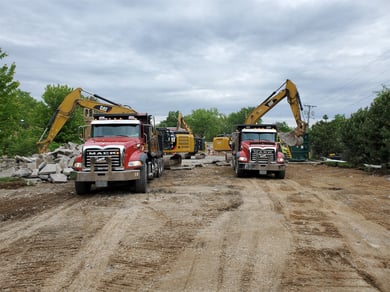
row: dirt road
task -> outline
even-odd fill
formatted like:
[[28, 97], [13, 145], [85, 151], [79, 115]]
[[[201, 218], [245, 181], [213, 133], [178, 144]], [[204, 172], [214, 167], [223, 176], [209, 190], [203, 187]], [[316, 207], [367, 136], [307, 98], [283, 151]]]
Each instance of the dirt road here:
[[390, 181], [388, 177], [371, 175], [357, 170], [342, 169], [311, 164], [289, 164], [285, 180], [261, 177], [235, 178], [231, 167], [207, 164], [190, 170], [166, 171], [162, 177], [151, 181], [148, 194], [131, 194], [124, 189], [96, 190], [90, 195], [81, 197], [74, 194], [73, 182], [62, 184], [42, 184], [10, 190], [0, 189], [0, 290], [5, 291], [311, 291], [390, 291]]

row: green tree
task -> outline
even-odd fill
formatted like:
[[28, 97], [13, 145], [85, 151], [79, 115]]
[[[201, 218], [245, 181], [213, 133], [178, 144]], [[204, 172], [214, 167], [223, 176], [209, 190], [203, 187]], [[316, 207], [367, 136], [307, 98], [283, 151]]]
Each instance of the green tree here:
[[322, 156], [327, 156], [331, 153], [342, 153], [344, 148], [341, 135], [343, 129], [345, 125], [345, 117], [342, 115], [336, 115], [332, 121], [328, 122], [327, 116], [324, 114], [325, 121], [320, 121], [314, 124], [309, 131], [310, 135], [311, 144], [311, 148], [313, 153], [313, 157], [318, 158]]
[[381, 164], [389, 167], [390, 153], [390, 124], [388, 116], [390, 109], [390, 90], [384, 87], [381, 91], [377, 93], [377, 96], [372, 103], [369, 108], [361, 109], [350, 117], [346, 123], [346, 125], [342, 132], [342, 138], [345, 145], [346, 158], [354, 164], [359, 165], [364, 163], [373, 164]]
[[[6, 155], [8, 154], [7, 150], [12, 143], [13, 143], [15, 132], [20, 125], [20, 121], [18, 118], [18, 111], [16, 105], [17, 92], [19, 85], [18, 81], [14, 80], [14, 76], [16, 68], [16, 66], [14, 63], [10, 65], [4, 64], [0, 67], [0, 142], [0, 155]], [[8, 55], [0, 49], [0, 60], [5, 59]]]
[[349, 119], [346, 120], [344, 127], [341, 132], [342, 134], [342, 140], [344, 144], [344, 158], [353, 164], [356, 165], [364, 161], [367, 161], [368, 146], [366, 142], [366, 136], [361, 134], [365, 131], [367, 118], [368, 118], [368, 108], [364, 109], [360, 109], [355, 113], [351, 115]]
[[167, 118], [159, 123], [157, 126], [160, 127], [176, 127], [178, 122], [178, 119], [179, 111], [169, 111]]
[[210, 109], [201, 109], [193, 110], [191, 115], [185, 116], [184, 119], [190, 127], [195, 135], [200, 137], [204, 137], [206, 141], [212, 141], [213, 137], [217, 136], [220, 133], [222, 125], [221, 124], [220, 114], [216, 108], [212, 108]]
[[[228, 115], [227, 120], [227, 121], [229, 125], [232, 129], [230, 130], [234, 130], [234, 127], [239, 124], [244, 124], [246, 119], [249, 115], [255, 108], [256, 107], [244, 107], [246, 108], [241, 108], [238, 112], [234, 112]], [[257, 122], [260, 123], [261, 123], [261, 119]]]
[[293, 130], [294, 129], [291, 129], [286, 122], [276, 122], [277, 127], [280, 132], [289, 132]]
[[377, 98], [373, 102], [370, 107], [368, 113], [369, 117], [366, 122], [366, 126], [365, 128], [368, 132], [366, 136], [367, 143], [370, 151], [369, 163], [378, 164], [386, 164], [389, 168], [390, 160], [390, 121], [389, 117], [390, 109], [390, 89], [384, 87], [381, 91], [377, 93]]
[[[15, 92], [18, 88], [19, 86], [19, 82], [15, 80], [14, 81], [14, 76], [16, 68], [16, 64], [14, 63], [9, 66], [7, 64], [3, 64], [1, 68], [0, 69], [0, 95], [1, 101], [6, 101], [7, 98], [15, 94]], [[1, 60], [7, 57], [8, 55], [0, 49], [0, 60]]]
[[[69, 118], [66, 124], [62, 128], [57, 136], [49, 147], [50, 151], [65, 143], [69, 142], [80, 143], [78, 128], [86, 123], [83, 114], [82, 108], [76, 107], [73, 113]], [[45, 121], [47, 126], [51, 126], [52, 119], [58, 108], [65, 98], [73, 89], [65, 85], [48, 85], [42, 97], [46, 105], [46, 116]]]
[[14, 129], [14, 133], [11, 144], [9, 146], [7, 152], [8, 155], [31, 155], [37, 152], [37, 146], [36, 144], [41, 134], [43, 115], [45, 108], [43, 102], [39, 102], [32, 97], [31, 97], [29, 93], [17, 90], [17, 93], [15, 99], [15, 107], [18, 111], [14, 117], [18, 122]]

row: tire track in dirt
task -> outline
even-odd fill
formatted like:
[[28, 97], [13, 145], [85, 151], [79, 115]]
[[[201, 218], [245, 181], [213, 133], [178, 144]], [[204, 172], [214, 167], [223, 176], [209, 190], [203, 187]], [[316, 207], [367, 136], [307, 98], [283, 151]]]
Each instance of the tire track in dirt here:
[[[330, 290], [357, 291], [374, 291], [381, 290], [379, 286], [373, 279], [372, 275], [366, 274], [365, 269], [359, 269], [358, 261], [354, 260], [355, 252], [344, 235], [351, 234], [351, 227], [344, 228], [352, 222], [360, 222], [354, 218], [342, 218], [335, 216], [337, 208], [340, 208], [340, 202], [334, 201], [328, 193], [314, 189], [309, 186], [302, 186], [292, 180], [285, 180], [281, 182], [269, 184], [269, 195], [280, 202], [293, 236], [295, 245], [283, 276], [283, 286], [289, 291], [311, 291], [317, 287], [323, 287]], [[348, 214], [354, 213], [349, 209]]]
[[264, 291], [277, 290], [280, 278], [280, 272], [284, 264], [289, 248], [289, 236], [282, 224], [283, 216], [275, 212], [275, 208], [262, 189], [262, 182], [255, 179], [234, 179], [233, 183], [239, 191], [243, 202], [239, 208], [222, 214], [208, 226], [198, 233], [192, 245], [184, 250], [172, 267], [171, 272], [162, 277], [153, 288], [160, 291], [168, 291], [170, 287], [175, 287], [180, 291]]
[[[123, 206], [110, 213], [111, 215], [101, 222], [103, 225], [94, 236], [89, 239], [79, 250], [76, 254], [65, 263], [65, 268], [50, 279], [45, 285], [45, 291], [52, 291], [59, 287], [65, 290], [75, 291], [98, 290], [106, 273], [115, 274], [115, 268], [110, 265], [110, 258], [115, 254], [123, 239], [129, 235], [125, 230], [130, 230], [135, 227], [142, 212], [142, 217], [149, 217], [153, 218], [153, 213], [149, 211], [142, 206]], [[153, 224], [144, 225], [142, 228], [144, 233], [151, 232], [159, 228], [158, 220], [153, 220]], [[139, 236], [140, 230], [132, 231]]]
[[[154, 220], [159, 220], [164, 219], [164, 224], [157, 230], [144, 235], [133, 241], [127, 240], [119, 247], [117, 253], [110, 259], [110, 265], [115, 269], [120, 270], [117, 274], [109, 275], [102, 279], [105, 288], [117, 290], [119, 286], [130, 288], [135, 291], [151, 291], [160, 290], [155, 288], [158, 278], [169, 273], [173, 269], [171, 265], [187, 246], [192, 245], [194, 238], [200, 229], [228, 210], [236, 209], [237, 203], [237, 194], [226, 188], [207, 187], [195, 188], [191, 185], [186, 187], [182, 187], [181, 190], [185, 189], [191, 192], [190, 196], [184, 192], [163, 198], [159, 197], [160, 202], [150, 202], [153, 212], [157, 216]], [[167, 290], [172, 290], [172, 288], [167, 288]], [[122, 255], [128, 255], [124, 258]], [[149, 225], [153, 225], [152, 221]]]
[[61, 204], [46, 210], [44, 212], [34, 216], [27, 219], [21, 220], [4, 225], [0, 227], [0, 245], [2, 249], [9, 245], [13, 244], [13, 242], [18, 241], [22, 238], [28, 237], [44, 226], [56, 216], [61, 213], [66, 211], [74, 207], [74, 205], [80, 202], [80, 198], [71, 198]]
[[[41, 286], [47, 276], [51, 274], [61, 266], [63, 260], [70, 255], [76, 252], [84, 237], [78, 233], [76, 226], [69, 226], [61, 224], [63, 216], [75, 208], [79, 208], [80, 204], [80, 199], [76, 198], [68, 201], [63, 205], [51, 209], [39, 215], [32, 218], [7, 225], [2, 228], [1, 243], [0, 256], [6, 261], [0, 268], [0, 281], [2, 289], [17, 290], [23, 289], [34, 290]], [[4, 237], [11, 235], [9, 239]]]

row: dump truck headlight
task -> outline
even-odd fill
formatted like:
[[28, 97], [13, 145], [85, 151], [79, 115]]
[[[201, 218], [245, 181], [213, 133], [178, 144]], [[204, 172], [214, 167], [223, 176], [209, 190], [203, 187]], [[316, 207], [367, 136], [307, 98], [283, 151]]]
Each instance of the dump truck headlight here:
[[129, 161], [128, 163], [128, 167], [129, 167], [133, 168], [142, 166], [143, 162], [142, 164], [142, 161]]
[[282, 152], [278, 152], [277, 155], [277, 157], [276, 162], [279, 163], [284, 163], [285, 159], [284, 158], [284, 154]]
[[240, 156], [238, 159], [239, 162], [246, 162], [249, 160], [244, 156]]
[[77, 170], [81, 170], [82, 168], [82, 163], [80, 162], [75, 162], [73, 165], [73, 169]]

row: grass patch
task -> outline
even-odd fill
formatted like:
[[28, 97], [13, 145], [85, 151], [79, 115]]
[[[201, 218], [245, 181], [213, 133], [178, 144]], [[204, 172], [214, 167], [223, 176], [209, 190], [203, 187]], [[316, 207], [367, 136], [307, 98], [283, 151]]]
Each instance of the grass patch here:
[[353, 165], [351, 163], [344, 161], [323, 161], [322, 163], [328, 166], [344, 168], [353, 168]]
[[24, 178], [12, 177], [2, 177], [4, 178], [0, 178], [0, 188], [7, 189], [17, 188], [22, 186], [26, 186], [27, 184], [26, 180], [22, 179]]

